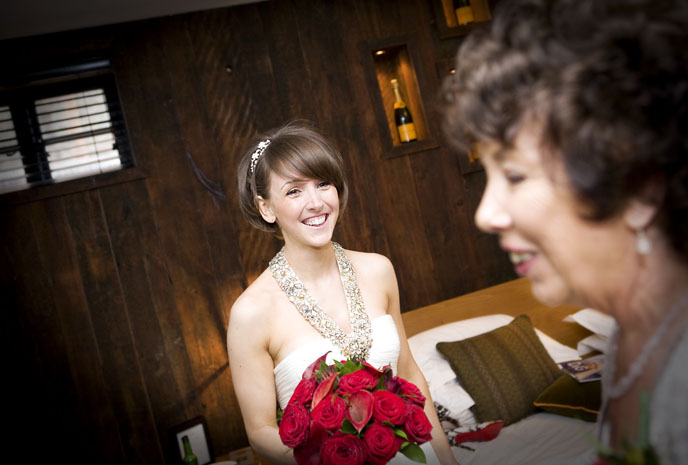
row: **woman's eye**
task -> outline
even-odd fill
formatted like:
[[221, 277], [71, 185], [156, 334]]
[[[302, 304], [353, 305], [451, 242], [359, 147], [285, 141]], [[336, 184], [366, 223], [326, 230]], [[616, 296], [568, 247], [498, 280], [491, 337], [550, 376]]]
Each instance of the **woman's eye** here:
[[507, 171], [505, 174], [505, 177], [510, 184], [517, 184], [524, 180], [525, 176], [519, 173], [515, 172], [511, 172]]
[[318, 186], [319, 188], [328, 187], [332, 184], [331, 183], [330, 181], [323, 181], [318, 184]]
[[293, 188], [289, 190], [286, 195], [289, 196], [293, 196], [297, 194], [298, 194], [299, 190], [295, 188]]

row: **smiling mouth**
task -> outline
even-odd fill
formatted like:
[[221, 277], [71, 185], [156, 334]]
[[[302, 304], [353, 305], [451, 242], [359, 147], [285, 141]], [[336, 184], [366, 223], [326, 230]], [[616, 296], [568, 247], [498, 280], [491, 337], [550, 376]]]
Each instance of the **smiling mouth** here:
[[324, 224], [327, 219], [328, 215], [324, 214], [316, 217], [313, 217], [303, 221], [303, 225], [304, 224], [308, 226], [319, 226], [323, 224]]
[[532, 258], [535, 254], [531, 252], [526, 252], [522, 253], [516, 252], [510, 252], [509, 257], [513, 265], [518, 265]]

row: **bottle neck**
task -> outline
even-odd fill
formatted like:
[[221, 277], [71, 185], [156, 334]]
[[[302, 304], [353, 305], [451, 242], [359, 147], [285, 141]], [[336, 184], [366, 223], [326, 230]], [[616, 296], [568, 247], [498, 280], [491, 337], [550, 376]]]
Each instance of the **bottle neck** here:
[[400, 93], [399, 88], [395, 86], [393, 90], [394, 90], [395, 99], [396, 103], [401, 104], [403, 104], [404, 103], [401, 97]]
[[406, 107], [406, 105], [401, 96], [401, 95], [398, 83], [394, 83], [393, 85], [393, 89], [395, 98], [395, 101], [394, 108], [402, 108]]
[[187, 436], [184, 436], [182, 439], [183, 444], [186, 456], [187, 455], [191, 455], [192, 453], [191, 445], [189, 440]]

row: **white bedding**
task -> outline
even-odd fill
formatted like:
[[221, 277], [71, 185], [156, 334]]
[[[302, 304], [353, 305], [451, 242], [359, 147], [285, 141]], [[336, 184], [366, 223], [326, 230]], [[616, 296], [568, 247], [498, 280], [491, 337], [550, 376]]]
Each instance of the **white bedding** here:
[[[594, 430], [594, 423], [542, 412], [532, 415], [501, 430], [497, 438], [492, 441], [465, 443], [476, 451], [453, 447], [454, 454], [462, 465], [521, 465], [547, 464], [558, 465], [578, 465], [592, 449], [591, 437]], [[426, 378], [433, 400], [448, 409], [452, 417], [458, 419], [462, 425], [475, 423], [475, 418], [469, 409], [475, 402], [461, 387], [448, 362], [435, 348], [437, 342], [448, 342], [467, 338], [495, 329], [512, 321], [513, 317], [501, 313], [449, 323], [420, 333], [409, 338], [409, 344], [415, 359]], [[538, 336], [553, 360], [557, 363], [580, 358], [577, 351], [558, 342], [536, 329]]]
[[501, 430], [498, 436], [493, 441], [464, 443], [476, 451], [472, 451], [457, 447], [451, 448], [460, 465], [579, 465], [592, 463], [590, 459], [594, 429], [594, 423], [543, 412], [530, 416]]

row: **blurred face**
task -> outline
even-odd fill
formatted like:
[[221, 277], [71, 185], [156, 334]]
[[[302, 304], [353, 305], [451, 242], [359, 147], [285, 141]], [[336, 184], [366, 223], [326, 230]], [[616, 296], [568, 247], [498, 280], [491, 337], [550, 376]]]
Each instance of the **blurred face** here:
[[330, 243], [339, 214], [339, 200], [337, 188], [327, 181], [305, 178], [297, 174], [292, 174], [285, 176], [273, 172], [270, 176], [270, 199], [259, 199], [259, 206], [264, 219], [269, 222], [278, 222], [285, 244], [300, 243], [314, 247], [320, 247]]
[[476, 214], [476, 223], [481, 230], [499, 235], [501, 247], [508, 253], [517, 273], [531, 280], [533, 294], [545, 304], [554, 305], [565, 303], [577, 305], [603, 306], [624, 278], [633, 248], [632, 236], [621, 219], [614, 219], [602, 222], [591, 222], [581, 218], [582, 207], [573, 195], [562, 167], [545, 167], [535, 136], [523, 130], [516, 140], [514, 149], [508, 150], [494, 146], [486, 147], [481, 156], [488, 179], [486, 188]]

